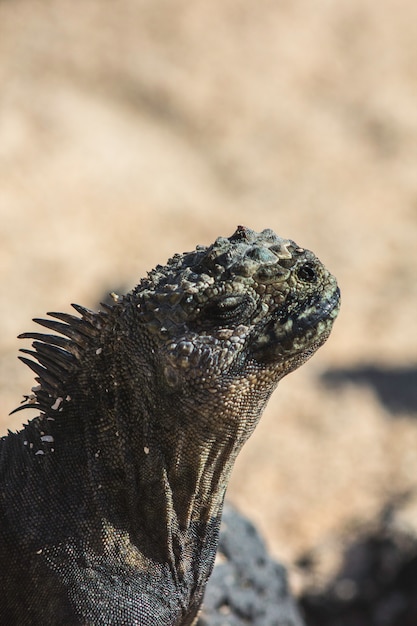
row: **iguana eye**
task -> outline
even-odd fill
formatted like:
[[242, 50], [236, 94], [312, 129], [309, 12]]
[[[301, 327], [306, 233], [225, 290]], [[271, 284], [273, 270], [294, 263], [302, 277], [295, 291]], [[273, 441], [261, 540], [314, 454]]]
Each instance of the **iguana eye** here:
[[250, 315], [253, 310], [253, 300], [247, 295], [229, 295], [227, 296], [222, 296], [210, 302], [202, 311], [202, 315], [206, 321], [219, 322], [239, 323], [244, 321]]

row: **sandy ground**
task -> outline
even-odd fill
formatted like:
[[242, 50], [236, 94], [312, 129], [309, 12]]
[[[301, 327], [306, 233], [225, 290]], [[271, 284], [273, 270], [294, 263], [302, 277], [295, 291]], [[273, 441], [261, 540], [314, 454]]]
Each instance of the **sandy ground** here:
[[31, 318], [52, 310], [68, 310], [70, 301], [94, 307], [107, 291], [130, 289], [145, 272], [171, 255], [231, 234], [240, 223], [258, 230], [268, 227], [315, 251], [340, 281], [344, 305], [329, 342], [307, 365], [280, 384], [257, 430], [237, 461], [228, 496], [261, 528], [273, 553], [291, 567], [294, 588], [301, 583], [294, 563], [305, 550], [323, 551], [329, 563], [337, 559], [339, 542], [359, 524], [371, 523], [389, 499], [408, 490], [412, 496], [403, 523], [417, 530], [417, 342], [415, 315], [417, 306], [417, 4], [411, 0], [267, 1], [140, 1], [0, 0], [0, 265], [1, 287], [0, 386], [1, 430], [18, 428], [23, 415], [7, 416], [33, 384], [31, 372], [17, 361], [18, 333], [33, 328]]

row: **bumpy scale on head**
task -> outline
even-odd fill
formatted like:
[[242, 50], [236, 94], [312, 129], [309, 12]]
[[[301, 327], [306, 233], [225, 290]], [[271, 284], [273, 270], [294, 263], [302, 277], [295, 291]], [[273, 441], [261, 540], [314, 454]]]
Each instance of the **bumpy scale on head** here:
[[280, 238], [270, 229], [257, 233], [245, 227], [239, 227], [230, 238], [219, 238], [209, 247], [198, 247], [194, 252], [174, 256], [165, 267], [159, 266], [139, 286], [132, 297], [139, 297], [138, 306], [143, 320], [157, 337], [160, 349], [166, 358], [165, 373], [167, 384], [173, 387], [204, 377], [204, 386], [212, 392], [237, 378], [247, 377], [249, 372], [261, 381], [269, 377], [270, 385], [309, 358], [328, 336], [339, 307], [339, 292], [335, 279], [312, 253], [297, 246], [293, 241]]

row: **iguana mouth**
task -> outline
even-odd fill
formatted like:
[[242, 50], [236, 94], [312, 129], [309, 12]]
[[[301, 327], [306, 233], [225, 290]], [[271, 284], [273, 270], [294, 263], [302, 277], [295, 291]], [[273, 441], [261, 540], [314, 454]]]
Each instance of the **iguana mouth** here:
[[335, 319], [340, 307], [340, 289], [336, 286], [333, 292], [327, 298], [323, 299], [319, 296], [315, 297], [308, 307], [304, 307], [304, 311], [296, 316], [292, 317], [293, 321], [294, 334], [301, 334], [307, 330], [315, 327], [323, 320], [327, 320], [330, 324]]
[[328, 296], [323, 298], [323, 294], [318, 294], [305, 301], [299, 302], [294, 308], [288, 307], [288, 303], [276, 312], [259, 334], [258, 339], [255, 343], [253, 349], [257, 360], [265, 363], [292, 357], [306, 351], [314, 351], [325, 342], [329, 335], [334, 321], [340, 308], [340, 291], [336, 284]]

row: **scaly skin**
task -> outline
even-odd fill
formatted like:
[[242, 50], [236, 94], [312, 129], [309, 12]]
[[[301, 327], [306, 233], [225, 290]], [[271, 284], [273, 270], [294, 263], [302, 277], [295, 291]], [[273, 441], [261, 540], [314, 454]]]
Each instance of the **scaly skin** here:
[[241, 447], [253, 431], [278, 380], [304, 363], [326, 341], [339, 308], [339, 291], [335, 280], [313, 254], [265, 229], [261, 234], [240, 226], [230, 238], [218, 238], [213, 245], [171, 258], [165, 267], [157, 266], [135, 290], [98, 314], [74, 304], [81, 317], [55, 313], [38, 323], [61, 334], [25, 333], [22, 337], [34, 339], [33, 360], [22, 358], [36, 372], [39, 385], [22, 407], [37, 408], [40, 413], [19, 432], [3, 438], [0, 450], [1, 495], [0, 504], [0, 623], [16, 624], [186, 626], [195, 620], [214, 561], [224, 496], [233, 463]]

